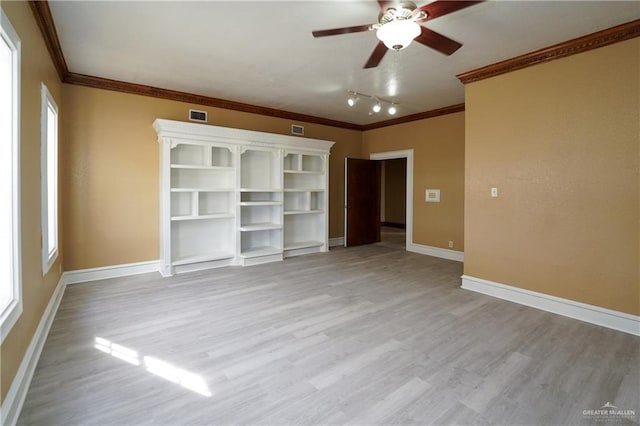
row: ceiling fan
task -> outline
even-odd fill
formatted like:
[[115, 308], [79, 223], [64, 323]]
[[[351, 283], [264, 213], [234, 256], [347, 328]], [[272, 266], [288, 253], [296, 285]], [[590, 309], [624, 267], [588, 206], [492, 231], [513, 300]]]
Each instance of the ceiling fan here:
[[476, 4], [483, 1], [457, 1], [437, 0], [418, 8], [412, 1], [386, 1], [378, 0], [381, 10], [376, 24], [354, 26], [316, 31], [311, 31], [314, 37], [320, 37], [343, 34], [376, 30], [376, 36], [380, 40], [363, 68], [374, 68], [379, 64], [388, 49], [399, 50], [404, 49], [414, 40], [426, 46], [436, 50], [446, 55], [451, 55], [463, 45], [421, 25], [420, 23], [446, 15]]

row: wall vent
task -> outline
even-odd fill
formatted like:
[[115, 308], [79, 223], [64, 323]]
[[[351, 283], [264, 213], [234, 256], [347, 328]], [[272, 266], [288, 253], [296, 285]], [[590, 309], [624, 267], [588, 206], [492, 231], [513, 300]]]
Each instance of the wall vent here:
[[194, 121], [206, 123], [207, 121], [207, 113], [206, 111], [202, 111], [191, 109], [189, 111], [189, 119], [190, 121]]
[[292, 135], [296, 135], [303, 136], [304, 134], [304, 126], [298, 125], [292, 125], [291, 128], [291, 133]]

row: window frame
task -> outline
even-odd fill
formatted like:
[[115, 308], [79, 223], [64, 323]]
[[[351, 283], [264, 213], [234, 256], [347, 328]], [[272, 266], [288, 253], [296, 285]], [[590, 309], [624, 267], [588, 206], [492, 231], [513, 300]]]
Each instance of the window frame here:
[[[41, 193], [42, 249], [42, 273], [44, 277], [48, 273], [58, 257], [59, 249], [59, 245], [58, 194], [58, 146], [59, 124], [59, 110], [57, 104], [44, 82], [41, 85]], [[49, 108], [51, 108], [55, 114], [55, 129], [54, 140], [50, 141], [49, 136]], [[50, 245], [49, 234], [49, 223], [50, 215], [53, 215], [54, 228], [53, 233], [55, 240], [51, 252], [48, 249]], [[53, 171], [49, 170], [49, 146], [50, 142], [54, 144], [53, 155], [54, 159], [53, 164]], [[48, 190], [49, 186], [50, 176], [54, 179], [53, 192], [51, 195]], [[54, 197], [53, 204], [55, 207], [51, 213], [49, 210], [49, 197]]]
[[20, 149], [20, 128], [21, 122], [20, 118], [21, 106], [21, 41], [5, 13], [0, 8], [0, 37], [11, 51], [12, 64], [11, 68], [12, 80], [12, 93], [11, 106], [12, 110], [11, 137], [11, 201], [11, 229], [12, 253], [13, 257], [10, 283], [12, 287], [11, 300], [0, 312], [0, 344], [6, 338], [23, 311], [22, 296], [21, 212]]

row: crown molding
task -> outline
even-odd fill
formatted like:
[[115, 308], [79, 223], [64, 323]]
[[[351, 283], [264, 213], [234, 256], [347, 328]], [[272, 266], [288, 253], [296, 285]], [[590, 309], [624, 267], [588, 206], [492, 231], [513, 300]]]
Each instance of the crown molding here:
[[69, 71], [64, 57], [48, 2], [49, 1], [29, 1], [30, 7], [41, 32], [50, 55], [61, 81], [65, 81], [64, 80]]
[[64, 78], [64, 83], [132, 94], [152, 97], [232, 110], [292, 120], [354, 130], [363, 130], [361, 125], [281, 110], [200, 95], [139, 84], [70, 72]]
[[623, 41], [640, 36], [640, 20], [636, 20], [557, 44], [503, 61], [456, 75], [463, 84], [471, 83], [535, 65], [551, 61]]
[[410, 115], [367, 125], [362, 125], [276, 109], [178, 91], [99, 77], [72, 72], [68, 69], [60, 43], [54, 21], [47, 0], [31, 1], [29, 3], [61, 82], [69, 84], [158, 98], [255, 114], [266, 116], [353, 130], [364, 131], [438, 116], [457, 112], [464, 111], [464, 104], [460, 104]]
[[262, 115], [335, 127], [362, 131], [363, 126], [351, 123], [254, 105], [194, 94], [104, 78], [76, 73], [69, 71], [59, 40], [53, 18], [47, 0], [37, 1], [30, 0], [29, 4], [61, 81], [65, 83], [89, 87], [178, 101]]
[[414, 114], [374, 123], [362, 126], [362, 130], [366, 131], [395, 125], [410, 122], [431, 118], [454, 113], [465, 111], [465, 104], [461, 103], [437, 109]]
[[[464, 104], [459, 104], [366, 125], [362, 125], [238, 102], [150, 86], [70, 72], [67, 66], [47, 0], [29, 2], [33, 13], [53, 62], [62, 82], [77, 85], [121, 92], [233, 110], [267, 116], [354, 130], [366, 131], [458, 112], [464, 111]], [[640, 36], [640, 19], [630, 22], [529, 53], [507, 60], [460, 74], [456, 76], [465, 84], [568, 56]]]

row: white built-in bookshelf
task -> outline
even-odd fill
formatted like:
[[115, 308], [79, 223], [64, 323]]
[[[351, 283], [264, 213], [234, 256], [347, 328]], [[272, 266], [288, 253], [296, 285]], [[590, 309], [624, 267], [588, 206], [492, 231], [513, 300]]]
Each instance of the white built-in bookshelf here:
[[323, 231], [327, 226], [328, 189], [326, 167], [326, 161], [322, 156], [310, 153], [291, 152], [283, 157], [284, 194], [284, 243], [285, 255], [321, 247], [326, 244], [325, 237]]
[[160, 165], [160, 258], [162, 275], [167, 275], [187, 271], [230, 265], [248, 265], [281, 260], [286, 257], [328, 250], [328, 155], [333, 142], [191, 123], [157, 119], [153, 124], [161, 148]]

